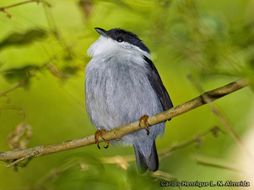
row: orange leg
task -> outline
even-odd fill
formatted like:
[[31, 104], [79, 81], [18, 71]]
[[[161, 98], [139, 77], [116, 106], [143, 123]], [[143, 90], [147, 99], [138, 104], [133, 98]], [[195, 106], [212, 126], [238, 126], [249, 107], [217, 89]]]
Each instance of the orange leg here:
[[149, 127], [150, 125], [148, 121], [149, 116], [147, 115], [143, 115], [139, 120], [139, 126], [141, 127], [145, 127], [145, 129], [147, 133], [148, 136], [150, 134]]
[[109, 147], [109, 141], [103, 138], [103, 136], [106, 132], [106, 130], [104, 129], [100, 129], [102, 130], [97, 130], [95, 133], [95, 142], [97, 145], [98, 149], [100, 149], [99, 143], [99, 139], [102, 138], [105, 143], [104, 147], [105, 149]]

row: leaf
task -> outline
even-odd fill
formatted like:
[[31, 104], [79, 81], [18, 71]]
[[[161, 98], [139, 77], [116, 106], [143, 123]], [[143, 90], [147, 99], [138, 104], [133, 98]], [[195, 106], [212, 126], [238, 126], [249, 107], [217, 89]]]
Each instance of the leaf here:
[[219, 132], [224, 132], [217, 126], [215, 126], [209, 131], [211, 131], [214, 137], [219, 137], [217, 136], [221, 133]]
[[80, 70], [80, 67], [78, 66], [72, 65], [74, 66], [64, 66], [63, 68], [59, 69], [56, 65], [52, 64], [47, 64], [47, 68], [53, 76], [57, 77], [58, 78], [63, 80], [68, 78], [72, 76], [77, 74]]
[[76, 75], [80, 70], [80, 66], [65, 66], [64, 68], [63, 66], [62, 72], [68, 77], [69, 76]]
[[10, 34], [3, 39], [0, 43], [0, 50], [7, 47], [12, 46], [20, 46], [29, 44], [40, 39], [42, 39], [46, 37], [47, 36], [47, 32], [45, 30], [36, 28], [37, 29], [30, 29], [26, 31], [23, 33], [15, 32]]
[[7, 81], [11, 82], [24, 81], [29, 81], [29, 80], [33, 75], [34, 77], [35, 72], [39, 71], [41, 68], [42, 67], [35, 65], [29, 64], [19, 68], [14, 68], [8, 69], [4, 71], [3, 70], [3, 75]]

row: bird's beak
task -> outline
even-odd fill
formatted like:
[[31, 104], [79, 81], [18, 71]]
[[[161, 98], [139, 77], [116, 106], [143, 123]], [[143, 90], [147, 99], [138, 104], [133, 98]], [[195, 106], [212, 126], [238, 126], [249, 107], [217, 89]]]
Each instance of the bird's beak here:
[[106, 37], [107, 36], [106, 32], [107, 31], [101, 28], [96, 27], [95, 30], [101, 35]]

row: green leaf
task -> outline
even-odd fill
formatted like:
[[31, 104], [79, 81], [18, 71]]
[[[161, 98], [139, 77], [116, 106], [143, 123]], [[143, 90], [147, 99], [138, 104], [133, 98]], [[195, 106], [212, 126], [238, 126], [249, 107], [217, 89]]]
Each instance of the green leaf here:
[[44, 38], [47, 37], [47, 33], [45, 30], [36, 28], [33, 28], [28, 30], [23, 33], [16, 32], [12, 33], [7, 36], [1, 41], [0, 42], [0, 50], [7, 47], [12, 46], [21, 46], [29, 44]]
[[70, 76], [75, 75], [81, 70], [80, 67], [81, 66], [66, 66], [64, 67], [63, 67], [62, 71], [67, 77]]
[[25, 81], [29, 80], [35, 73], [41, 69], [41, 67], [36, 65], [29, 64], [19, 68], [14, 68], [8, 69], [2, 72], [3, 75], [6, 80], [10, 82], [15, 82], [24, 80]]

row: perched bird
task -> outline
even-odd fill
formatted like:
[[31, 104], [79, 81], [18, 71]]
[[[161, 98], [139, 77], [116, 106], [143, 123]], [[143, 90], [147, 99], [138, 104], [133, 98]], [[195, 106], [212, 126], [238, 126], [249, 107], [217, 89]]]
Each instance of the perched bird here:
[[[99, 39], [90, 46], [87, 54], [92, 58], [86, 67], [86, 80], [85, 84], [86, 96], [86, 108], [90, 118], [91, 122], [95, 125], [98, 130], [110, 130], [114, 128], [146, 117], [145, 116], [153, 115], [173, 107], [171, 100], [153, 63], [150, 59], [150, 51], [142, 41], [134, 33], [121, 29], [112, 29], [107, 31], [101, 28], [94, 28], [100, 35]], [[138, 168], [142, 171], [150, 170], [151, 171], [156, 171], [159, 165], [157, 152], [155, 142], [156, 136], [164, 132], [165, 122], [149, 127], [149, 136], [145, 128], [122, 137], [120, 141], [122, 144], [133, 145]], [[113, 143], [119, 141], [113, 141]]]

